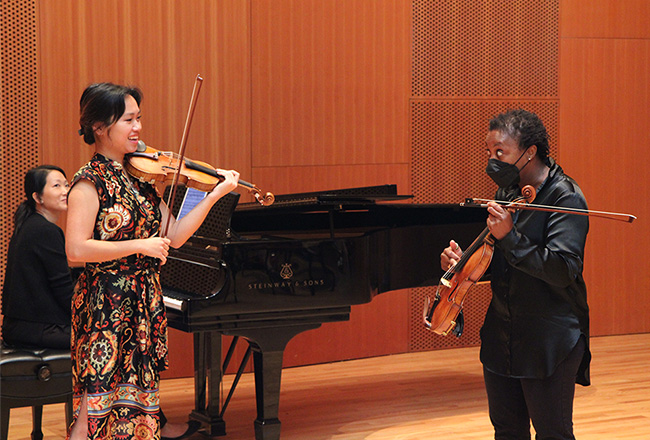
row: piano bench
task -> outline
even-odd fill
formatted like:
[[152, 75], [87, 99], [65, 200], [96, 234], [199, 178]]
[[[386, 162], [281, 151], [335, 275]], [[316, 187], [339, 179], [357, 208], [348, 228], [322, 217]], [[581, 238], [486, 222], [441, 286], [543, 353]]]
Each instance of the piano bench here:
[[32, 412], [33, 426], [31, 436], [32, 440], [42, 440], [43, 434], [41, 429], [43, 405], [58, 403], [65, 403], [65, 410], [66, 428], [72, 420], [72, 375], [71, 354], [70, 350], [64, 350], [33, 348], [11, 348], [3, 344], [0, 359], [0, 390], [1, 426], [0, 439], [8, 439], [9, 417], [11, 408], [32, 406]]

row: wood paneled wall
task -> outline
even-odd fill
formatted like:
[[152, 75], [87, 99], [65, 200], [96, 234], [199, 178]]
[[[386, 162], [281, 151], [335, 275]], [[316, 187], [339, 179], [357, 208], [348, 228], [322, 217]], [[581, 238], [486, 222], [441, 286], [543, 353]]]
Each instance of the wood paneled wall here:
[[[239, 169], [243, 178], [277, 194], [390, 183], [397, 183], [400, 194], [419, 193], [419, 202], [455, 200], [430, 200], [425, 175], [435, 186], [445, 182], [441, 175], [464, 183], [477, 178], [475, 167], [441, 153], [419, 158], [413, 152], [413, 132], [426, 133], [427, 125], [443, 131], [465, 139], [458, 151], [480, 150], [488, 117], [500, 107], [528, 103], [549, 116], [550, 130], [559, 134], [555, 144], [561, 165], [582, 185], [592, 209], [627, 211], [640, 216], [632, 226], [593, 219], [588, 242], [586, 268], [594, 334], [650, 332], [650, 322], [639, 312], [650, 308], [650, 266], [638, 256], [648, 243], [648, 201], [644, 175], [649, 153], [648, 1], [642, 0], [558, 0], [535, 3], [559, 12], [541, 16], [526, 3], [501, 0], [496, 2], [401, 0], [190, 0], [181, 2], [155, 0], [86, 2], [82, 0], [10, 0], [20, 8], [35, 9], [36, 40], [38, 138], [33, 148], [42, 163], [58, 163], [71, 175], [90, 157], [91, 149], [78, 138], [78, 98], [87, 84], [98, 81], [136, 84], [144, 90], [142, 138], [159, 149], [177, 150], [195, 75], [205, 78], [188, 144], [188, 156], [223, 167]], [[353, 307], [350, 322], [330, 324], [295, 337], [286, 350], [285, 366], [409, 351], [411, 297], [404, 291], [378, 296], [372, 303]], [[192, 374], [190, 335], [171, 332], [171, 377]], [[413, 14], [423, 14], [429, 24], [417, 31], [436, 35], [424, 51], [414, 44]], [[3, 129], [15, 134], [21, 131], [3, 113]], [[558, 39], [542, 40], [540, 34], [559, 27]], [[431, 105], [429, 123], [413, 110]], [[550, 49], [554, 61], [532, 68]], [[422, 55], [435, 61], [422, 70]], [[3, 204], [3, 219], [16, 207]], [[502, 48], [496, 59], [490, 53], [491, 47]], [[461, 127], [476, 127], [476, 136]], [[535, 27], [521, 25], [542, 20]]]
[[[494, 194], [496, 187], [484, 172], [486, 163], [484, 142], [488, 119], [507, 109], [524, 108], [537, 113], [547, 125], [550, 136], [556, 141], [559, 102], [558, 89], [558, 31], [559, 1], [527, 2], [494, 1], [490, 2], [413, 0], [412, 19], [412, 79], [410, 105], [411, 149], [411, 186], [415, 203], [457, 203], [470, 195], [481, 194], [487, 197]], [[491, 298], [489, 285], [484, 290], [475, 288], [464, 305], [465, 331], [462, 338], [433, 337], [420, 321], [425, 295], [435, 295], [435, 287], [411, 290], [410, 350], [421, 350], [480, 344], [479, 330]], [[471, 239], [463, 240], [454, 232], [445, 239], [456, 239], [464, 249], [471, 244]], [[551, 144], [551, 154], [557, 155], [557, 142]], [[437, 269], [432, 261], [432, 271]]]
[[245, 176], [251, 174], [250, 123], [250, 40], [248, 31], [250, 4], [245, 0], [226, 0], [217, 2], [206, 0], [181, 2], [148, 0], [142, 1], [114, 0], [103, 2], [87, 2], [76, 0], [38, 1], [39, 19], [39, 108], [43, 162], [56, 161], [72, 173], [90, 158], [92, 148], [84, 144], [78, 134], [79, 95], [89, 83], [104, 81], [138, 85], [144, 92], [142, 137], [147, 144], [163, 150], [178, 151], [195, 77], [199, 73], [204, 79], [188, 140], [187, 155], [224, 168], [236, 168]]
[[[135, 2], [115, 0], [98, 4], [69, 0], [38, 2], [41, 40], [40, 95], [43, 160], [62, 163], [72, 173], [87, 160], [92, 150], [76, 136], [79, 94], [88, 83], [106, 80], [140, 85], [144, 92], [142, 137], [150, 146], [177, 150], [194, 77], [198, 72], [205, 78], [188, 145], [188, 155], [220, 166], [239, 169], [243, 178], [277, 194], [391, 183], [397, 184], [401, 194], [409, 193], [408, 104], [410, 45], [410, 2], [386, 0], [341, 1], [201, 1], [179, 2], [155, 0]], [[327, 325], [292, 340], [285, 358], [285, 366], [408, 351], [408, 295], [403, 291], [355, 308], [350, 322]], [[191, 375], [191, 345], [189, 335], [171, 331], [171, 375]]]
[[[326, 1], [318, 0], [266, 0], [251, 2], [252, 80], [252, 154], [255, 179], [268, 185], [278, 193], [312, 191], [389, 183], [395, 183], [402, 194], [409, 194], [408, 95], [410, 83], [410, 2], [389, 0]], [[283, 365], [295, 365], [408, 351], [408, 297], [405, 291], [378, 297], [369, 304], [352, 308], [351, 321], [324, 325], [319, 329], [301, 334], [289, 343]]]
[[564, 0], [561, 8], [560, 115], [561, 164], [581, 184], [591, 209], [632, 213], [639, 217], [634, 223], [628, 224], [592, 219], [590, 224], [585, 265], [585, 276], [588, 286], [592, 330], [594, 334], [604, 335], [650, 331], [650, 261], [644, 257], [644, 251], [650, 244], [650, 211], [647, 167], [650, 163], [650, 2], [643, 0]]

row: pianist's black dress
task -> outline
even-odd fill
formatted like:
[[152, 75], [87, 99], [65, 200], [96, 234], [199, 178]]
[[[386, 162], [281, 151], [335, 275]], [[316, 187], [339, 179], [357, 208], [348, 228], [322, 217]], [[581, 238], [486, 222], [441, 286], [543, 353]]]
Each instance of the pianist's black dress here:
[[8, 250], [6, 271], [2, 297], [2, 312], [4, 316], [2, 327], [2, 338], [8, 344], [14, 346], [32, 346], [46, 348], [70, 349], [70, 304], [73, 288], [73, 284], [65, 252], [64, 235], [62, 229], [35, 211], [27, 218], [18, 231], [11, 239]]

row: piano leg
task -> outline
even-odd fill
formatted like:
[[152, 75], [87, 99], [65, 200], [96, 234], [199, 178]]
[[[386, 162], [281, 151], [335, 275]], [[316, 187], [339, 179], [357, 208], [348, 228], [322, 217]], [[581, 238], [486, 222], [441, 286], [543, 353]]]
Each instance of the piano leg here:
[[279, 399], [283, 354], [283, 350], [270, 352], [267, 351], [263, 352], [254, 349], [253, 355], [254, 363], [257, 412], [257, 418], [254, 423], [256, 440], [275, 440], [280, 438], [281, 423], [278, 417], [279, 411]]
[[195, 398], [195, 408], [190, 415], [191, 419], [199, 421], [206, 428], [206, 432], [209, 437], [222, 436], [226, 435], [225, 423], [221, 414], [221, 389], [220, 385], [222, 380], [221, 361], [221, 334], [217, 332], [199, 332], [194, 334]]
[[256, 440], [280, 440], [281, 423], [278, 417], [283, 356], [284, 349], [289, 340], [299, 333], [320, 327], [320, 322], [269, 329], [250, 330], [241, 333], [249, 342], [253, 350], [257, 413], [257, 418], [254, 423]]
[[[281, 423], [278, 417], [283, 356], [286, 345], [294, 336], [302, 332], [320, 327], [322, 323], [306, 323], [275, 328], [248, 329], [237, 333], [247, 339], [253, 351], [253, 360], [255, 381], [257, 416], [254, 425], [256, 440], [280, 440]], [[221, 369], [221, 332], [207, 331], [194, 333], [195, 397], [195, 408], [190, 415], [191, 419], [199, 421], [206, 430], [205, 434], [210, 438], [226, 435], [225, 422], [222, 417], [221, 402], [221, 383], [224, 375]]]

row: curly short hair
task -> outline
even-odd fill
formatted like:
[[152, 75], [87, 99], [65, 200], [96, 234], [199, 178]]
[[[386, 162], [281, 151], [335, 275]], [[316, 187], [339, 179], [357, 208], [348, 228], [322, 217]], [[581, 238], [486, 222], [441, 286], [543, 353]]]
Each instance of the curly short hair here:
[[533, 145], [537, 146], [537, 155], [544, 163], [548, 162], [549, 150], [549, 136], [545, 127], [540, 118], [535, 113], [520, 109], [515, 109], [498, 115], [491, 119], [489, 123], [489, 131], [498, 131], [506, 134], [519, 143], [519, 148], [523, 150]]

